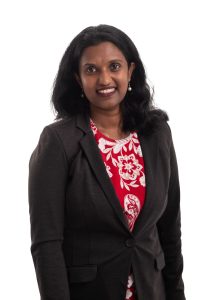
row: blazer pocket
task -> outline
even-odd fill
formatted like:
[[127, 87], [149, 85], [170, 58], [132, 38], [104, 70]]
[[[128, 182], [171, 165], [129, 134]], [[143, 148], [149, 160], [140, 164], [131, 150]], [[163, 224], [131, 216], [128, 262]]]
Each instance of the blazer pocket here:
[[165, 266], [165, 260], [164, 253], [162, 252], [160, 252], [155, 259], [155, 268], [159, 271], [161, 271]]
[[97, 265], [90, 265], [86, 266], [78, 266], [70, 267], [67, 269], [68, 273], [69, 281], [71, 283], [88, 282], [93, 280], [96, 278], [97, 270]]

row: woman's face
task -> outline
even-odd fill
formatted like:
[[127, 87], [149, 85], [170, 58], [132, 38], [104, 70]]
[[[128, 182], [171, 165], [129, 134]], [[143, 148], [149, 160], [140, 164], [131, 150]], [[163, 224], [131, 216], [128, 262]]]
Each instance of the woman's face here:
[[128, 88], [128, 84], [135, 66], [133, 62], [128, 68], [128, 64], [122, 52], [111, 42], [103, 42], [95, 46], [91, 46], [85, 49], [80, 60], [79, 69], [79, 75], [77, 79], [87, 98], [90, 103], [91, 112], [104, 111], [119, 111], [119, 106], [124, 98]]

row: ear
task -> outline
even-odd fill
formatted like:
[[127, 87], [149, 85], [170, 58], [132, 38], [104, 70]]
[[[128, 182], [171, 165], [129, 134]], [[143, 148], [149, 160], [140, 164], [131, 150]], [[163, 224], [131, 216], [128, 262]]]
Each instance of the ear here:
[[82, 83], [80, 78], [78, 74], [75, 73], [75, 76], [76, 80], [82, 89]]
[[133, 62], [132, 61], [129, 67], [128, 74], [129, 72], [129, 82], [131, 80], [132, 74], [135, 68], [135, 63]]

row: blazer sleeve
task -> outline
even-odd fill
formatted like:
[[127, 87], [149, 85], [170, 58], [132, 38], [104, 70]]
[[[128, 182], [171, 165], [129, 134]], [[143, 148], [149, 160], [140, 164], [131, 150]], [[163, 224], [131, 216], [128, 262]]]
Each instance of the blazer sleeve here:
[[68, 286], [67, 273], [62, 248], [64, 221], [65, 192], [68, 170], [68, 164], [64, 149], [61, 141], [54, 130], [49, 127], [45, 127], [40, 137], [38, 145], [32, 154], [29, 165], [29, 207], [31, 226], [31, 241], [32, 239], [31, 251], [35, 268], [41, 299], [42, 300], [70, 300], [69, 288]]
[[180, 191], [178, 171], [176, 156], [172, 139], [170, 134], [171, 143], [170, 150], [170, 177], [168, 193], [168, 200], [166, 209], [164, 213], [158, 223], [158, 229], [160, 240], [164, 253], [165, 257], [166, 265], [163, 271], [163, 275], [165, 284], [166, 292], [166, 300], [185, 300], [184, 290], [184, 286], [182, 278], [183, 264], [183, 260], [181, 246], [181, 228], [180, 205]]

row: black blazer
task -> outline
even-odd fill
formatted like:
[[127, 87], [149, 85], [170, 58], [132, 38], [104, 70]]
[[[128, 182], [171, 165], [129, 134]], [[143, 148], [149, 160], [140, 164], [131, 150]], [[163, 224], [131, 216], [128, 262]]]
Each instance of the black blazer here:
[[108, 176], [97, 145], [89, 125], [89, 119], [85, 116], [79, 115], [64, 121], [59, 121], [48, 126], [43, 130], [38, 145], [31, 156], [29, 178], [29, 200], [32, 244], [31, 249], [41, 296], [41, 300], [124, 300], [128, 276], [131, 268], [133, 272], [136, 285], [136, 300], [185, 300], [182, 276], [183, 263], [181, 251], [180, 211], [180, 195], [177, 165], [170, 129], [165, 122], [152, 134], [148, 136], [139, 134], [145, 164], [146, 184], [146, 197], [144, 207], [136, 221], [133, 233], [130, 232], [122, 209], [111, 182]]

